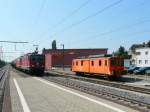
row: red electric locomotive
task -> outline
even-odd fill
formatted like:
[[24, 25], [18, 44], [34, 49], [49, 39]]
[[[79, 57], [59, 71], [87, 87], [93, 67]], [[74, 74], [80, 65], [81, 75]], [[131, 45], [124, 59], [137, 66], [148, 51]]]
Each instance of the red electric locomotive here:
[[13, 64], [15, 67], [24, 71], [27, 71], [31, 73], [42, 74], [44, 72], [45, 68], [45, 56], [41, 54], [31, 53], [27, 54], [24, 54], [26, 55], [20, 57], [13, 62]]

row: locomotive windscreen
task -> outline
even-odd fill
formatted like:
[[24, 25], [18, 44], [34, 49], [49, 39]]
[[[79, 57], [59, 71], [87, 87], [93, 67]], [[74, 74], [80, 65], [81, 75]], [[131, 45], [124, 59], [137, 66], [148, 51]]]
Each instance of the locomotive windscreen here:
[[31, 61], [34, 62], [39, 62], [43, 63], [44, 61], [44, 55], [31, 55], [30, 58]]

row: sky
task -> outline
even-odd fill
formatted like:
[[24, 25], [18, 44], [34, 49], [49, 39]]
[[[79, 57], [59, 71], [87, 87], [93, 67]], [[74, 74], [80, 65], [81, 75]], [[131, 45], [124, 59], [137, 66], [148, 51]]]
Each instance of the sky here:
[[117, 50], [120, 46], [124, 46], [127, 50], [133, 44], [147, 42], [150, 38], [150, 0], [0, 0], [0, 41], [15, 41], [30, 42], [26, 44], [0, 43], [0, 50], [4, 53], [0, 55], [1, 58], [7, 61], [10, 61], [14, 59], [23, 54], [34, 51], [35, 47], [34, 45], [39, 45], [39, 51], [42, 51], [43, 48], [51, 48], [51, 41], [56, 40], [57, 44], [57, 48], [62, 48], [61, 44], [64, 44], [65, 48], [108, 48], [110, 53]]

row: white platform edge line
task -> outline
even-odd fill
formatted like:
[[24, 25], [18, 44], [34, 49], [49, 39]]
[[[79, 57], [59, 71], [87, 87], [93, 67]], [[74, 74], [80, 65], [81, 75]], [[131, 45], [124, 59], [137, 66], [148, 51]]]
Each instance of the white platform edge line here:
[[16, 79], [13, 79], [18, 93], [20, 99], [23, 109], [24, 112], [31, 112], [26, 101], [20, 88], [18, 84]]
[[96, 100], [88, 97], [86, 96], [84, 96], [78, 93], [72, 91], [59, 86], [54, 84], [54, 83], [49, 82], [40, 78], [34, 77], [34, 79], [38, 80], [46, 84], [59, 89], [72, 94], [82, 98], [90, 101], [105, 107], [115, 111], [118, 112], [127, 112], [125, 111], [124, 111], [120, 109], [107, 104]]

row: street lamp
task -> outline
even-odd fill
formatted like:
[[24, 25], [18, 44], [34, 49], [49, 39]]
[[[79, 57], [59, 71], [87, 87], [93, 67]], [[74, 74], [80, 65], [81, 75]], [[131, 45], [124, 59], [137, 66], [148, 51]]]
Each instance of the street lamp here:
[[62, 52], [62, 56], [63, 58], [62, 63], [62, 67], [64, 71], [64, 44], [61, 44], [62, 48], [63, 46]]

